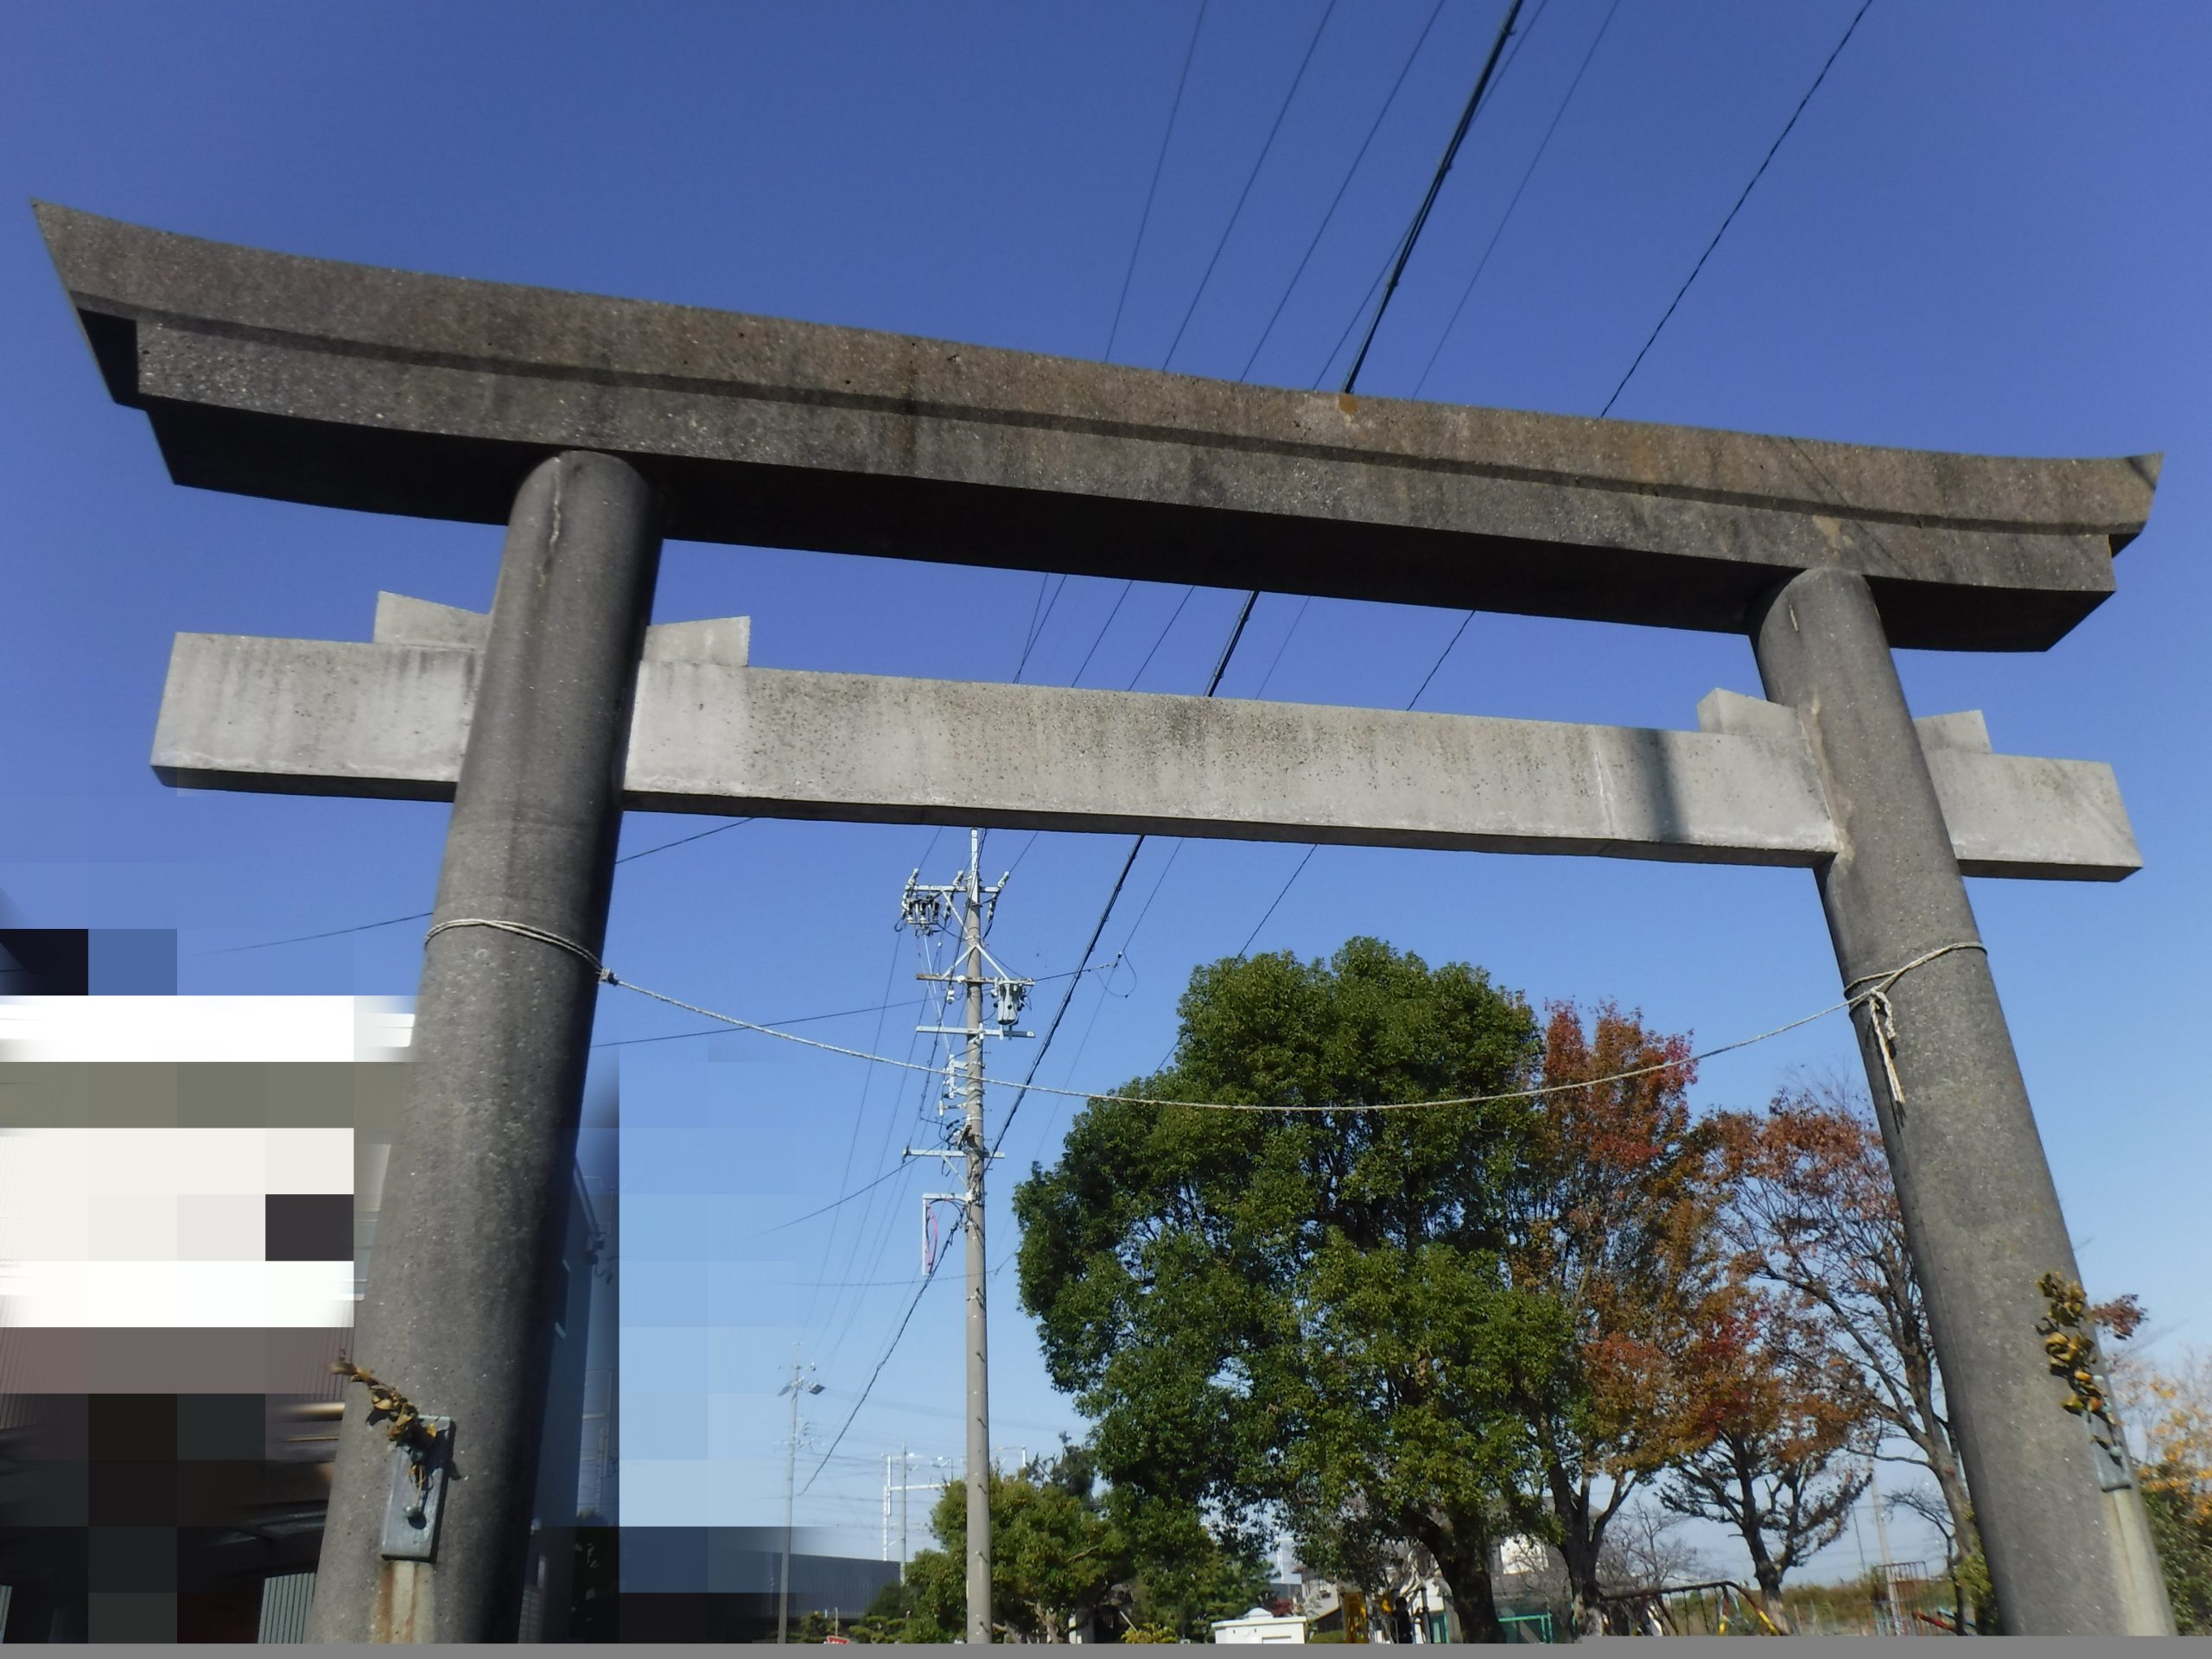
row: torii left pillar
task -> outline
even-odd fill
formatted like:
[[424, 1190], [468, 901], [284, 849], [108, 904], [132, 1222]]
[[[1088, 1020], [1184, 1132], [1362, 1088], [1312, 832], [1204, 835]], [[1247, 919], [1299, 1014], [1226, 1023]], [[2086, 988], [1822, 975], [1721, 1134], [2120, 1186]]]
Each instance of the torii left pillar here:
[[[370, 1424], [365, 1389], [349, 1388], [309, 1628], [315, 1642], [506, 1643], [517, 1639], [553, 1333], [548, 1310], [578, 1125], [598, 977], [582, 956], [535, 938], [472, 925], [433, 931], [421, 977], [407, 1112], [396, 1137], [352, 1358], [427, 1414], [452, 1420], [454, 1452], [431, 1560], [386, 1559], [384, 1542], [395, 1464], [385, 1423]], [[625, 461], [569, 451], [540, 463], [521, 486], [511, 516], [435, 910], [435, 925], [487, 919], [523, 925], [599, 954], [607, 914], [635, 683], [659, 558], [659, 503], [651, 484]]]

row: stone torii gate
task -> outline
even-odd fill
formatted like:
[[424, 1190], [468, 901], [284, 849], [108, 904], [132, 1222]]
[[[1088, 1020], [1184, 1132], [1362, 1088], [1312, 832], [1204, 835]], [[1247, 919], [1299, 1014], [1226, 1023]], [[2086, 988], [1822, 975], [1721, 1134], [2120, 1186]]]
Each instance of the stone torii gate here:
[[[452, 799], [454, 810], [423, 978], [411, 1092], [358, 1332], [358, 1359], [454, 1426], [456, 1456], [434, 1555], [387, 1556], [390, 1455], [356, 1401], [346, 1420], [314, 1618], [319, 1640], [512, 1638], [542, 1414], [543, 1294], [593, 1009], [600, 950], [621, 810], [680, 810], [1795, 865], [1815, 872], [1845, 982], [1883, 990], [1857, 1025], [2006, 1627], [2064, 1634], [2171, 1630], [2136, 1493], [2063, 1402], [2038, 1334], [2044, 1274], [2079, 1276], [1961, 874], [2119, 880], [2140, 863], [2108, 768], [1994, 753], [1979, 715], [1911, 718], [1890, 649], [2044, 650], [2113, 591], [2112, 558], [2148, 518], [2155, 460], [1999, 460], [1277, 390], [763, 318], [388, 271], [206, 243], [41, 206], [43, 232], [112, 397], [146, 413], [175, 482], [302, 502], [508, 526], [489, 619], [385, 595], [368, 644], [179, 636], [155, 747], [159, 775], [189, 786]], [[1688, 732], [752, 669], [742, 620], [645, 627], [661, 536], [1737, 632], [1750, 639], [1770, 702], [1714, 692]]]

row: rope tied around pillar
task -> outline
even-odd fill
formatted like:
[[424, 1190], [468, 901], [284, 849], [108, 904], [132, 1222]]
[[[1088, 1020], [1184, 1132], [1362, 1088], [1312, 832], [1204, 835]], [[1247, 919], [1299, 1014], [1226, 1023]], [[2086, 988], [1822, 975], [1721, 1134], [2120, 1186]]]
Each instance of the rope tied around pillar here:
[[[1894, 1055], [1897, 1035], [1894, 1007], [1887, 993], [1897, 982], [1911, 971], [1955, 951], [1974, 950], [1987, 954], [1984, 943], [1967, 939], [1938, 946], [1892, 969], [1853, 980], [1846, 985], [1846, 1005], [1854, 1010], [1863, 1006], [1869, 1010], [1869, 1022], [1882, 1059], [1893, 1104], [1902, 1109], [1906, 1097]], [[1870, 987], [1863, 992], [1856, 988], [1861, 985]]]
[[585, 962], [600, 981], [613, 986], [623, 983], [589, 949], [550, 931], [512, 921], [479, 918], [456, 918], [436, 923], [425, 935], [425, 945], [439, 934], [449, 930], [467, 927], [482, 927], [506, 932], [556, 947]]

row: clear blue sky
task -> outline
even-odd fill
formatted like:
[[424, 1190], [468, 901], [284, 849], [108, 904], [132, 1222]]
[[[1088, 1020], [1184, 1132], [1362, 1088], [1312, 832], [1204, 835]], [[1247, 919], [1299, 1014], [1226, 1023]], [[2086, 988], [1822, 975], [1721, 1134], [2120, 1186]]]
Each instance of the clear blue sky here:
[[[440, 856], [442, 807], [165, 792], [145, 764], [173, 631], [365, 639], [378, 588], [488, 604], [499, 534], [182, 491], [167, 483], [143, 420], [107, 403], [22, 205], [34, 195], [168, 229], [328, 257], [821, 320], [1095, 359], [1106, 353], [1195, 3], [1111, 7], [71, 4], [0, 11], [0, 433], [9, 524], [0, 677], [10, 720], [0, 885], [27, 924], [181, 928], [185, 991], [412, 993], [419, 925], [238, 955], [211, 951], [427, 909]], [[2212, 1326], [2202, 1198], [2211, 1141], [2192, 1033], [2208, 1028], [2203, 534], [2212, 470], [2204, 202], [2212, 141], [2204, 7], [1878, 1], [1615, 410], [1622, 416], [1945, 449], [2033, 454], [2166, 454], [2152, 527], [2120, 559], [2119, 595], [2047, 656], [1904, 658], [1916, 712], [1983, 708], [1999, 748], [2113, 763], [2148, 864], [2118, 887], [1977, 881], [1974, 896], [2092, 1289], [2138, 1292], [2182, 1342]], [[797, 1343], [819, 1367], [817, 1445], [826, 1445], [885, 1349], [916, 1274], [924, 1164], [818, 1222], [754, 1236], [875, 1176], [922, 1127], [912, 1081], [748, 1038], [621, 1048], [626, 1521], [768, 1524], [780, 1516], [779, 1373]], [[1607, 11], [1607, 0], [1531, 0], [1525, 35], [1476, 125], [1378, 338], [1362, 391], [1586, 414], [1600, 409], [1855, 10], [1854, 3], [1622, 4], [1503, 234], [1500, 222]], [[1339, 4], [1209, 282], [1199, 283], [1318, 22], [1323, 0], [1213, 0], [1112, 344], [1124, 362], [1210, 374], [1314, 384], [1421, 194], [1503, 8], [1498, 0], [1446, 0], [1298, 286], [1268, 321], [1425, 22], [1432, 0]], [[1803, 873], [1334, 849], [1319, 855], [1255, 943], [1313, 955], [1363, 931], [1437, 959], [1471, 958], [1535, 999], [1613, 997], [1709, 1044], [1772, 1027], [1834, 1001], [1840, 988], [1811, 881]], [[698, 1002], [770, 1021], [909, 999], [918, 963], [890, 924], [908, 870], [948, 879], [964, 837], [889, 828], [756, 823], [623, 867], [607, 951], [618, 971]], [[1037, 575], [674, 544], [665, 556], [660, 619], [749, 613], [762, 664], [1005, 679], [1041, 595]], [[1128, 941], [1170, 846], [1148, 847], [1105, 942], [1128, 966], [1078, 996], [1044, 1078], [1103, 1088], [1158, 1064], [1189, 968], [1238, 949], [1300, 855], [1291, 847], [1192, 844]], [[1482, 616], [1434, 679], [1426, 709], [1682, 727], [1707, 689], [1758, 690], [1748, 647], [1735, 639]], [[1452, 615], [1332, 602], [1262, 600], [1223, 692], [1304, 700], [1401, 706], [1456, 625]], [[957, 1452], [958, 1293], [936, 1286], [800, 1517], [873, 1551], [885, 1452]], [[1202, 690], [1238, 596], [1175, 588], [1120, 588], [1081, 580], [1056, 593], [1027, 678], [1120, 686], [1157, 643], [1144, 689]], [[1115, 837], [995, 836], [989, 861], [1021, 860], [994, 940], [1009, 965], [1041, 975], [1071, 967], [1128, 845]], [[1075, 1419], [1046, 1383], [1007, 1274], [995, 1284], [996, 1440], [1038, 1448]], [[1796, 1067], [1857, 1066], [1840, 1020], [1709, 1067], [1704, 1103], [1756, 1105]], [[1055, 1147], [1065, 1111], [1033, 1097], [1008, 1138], [998, 1188]], [[607, 993], [603, 1039], [687, 1030], [689, 1018]], [[906, 1008], [803, 1029], [905, 1054]], [[638, 816], [631, 850], [706, 827]], [[1492, 236], [1497, 248], [1448, 336], [1444, 328]]]

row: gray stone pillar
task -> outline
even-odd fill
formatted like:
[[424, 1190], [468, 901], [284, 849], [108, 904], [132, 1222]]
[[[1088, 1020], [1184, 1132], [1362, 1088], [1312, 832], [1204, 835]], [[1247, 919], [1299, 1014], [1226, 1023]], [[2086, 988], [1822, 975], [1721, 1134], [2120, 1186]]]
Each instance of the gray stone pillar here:
[[[598, 980], [585, 960], [541, 940], [473, 925], [437, 931], [427, 944], [414, 1036], [409, 1103], [391, 1155], [352, 1358], [427, 1413], [454, 1420], [454, 1456], [432, 1561], [385, 1560], [380, 1551], [392, 1468], [384, 1424], [367, 1425], [365, 1389], [350, 1384], [310, 1628], [312, 1640], [467, 1643], [516, 1639], [552, 1342], [551, 1285], [565, 1218]], [[607, 913], [634, 685], [658, 562], [658, 504], [648, 482], [623, 461], [569, 452], [541, 463], [521, 486], [510, 523], [444, 859], [434, 922], [485, 918], [527, 925], [598, 952]]]
[[[1885, 1058], [1867, 1009], [1854, 1016], [2002, 1618], [2010, 1634], [2172, 1633], [2162, 1590], [2151, 1596], [2126, 1560], [2127, 1511], [2140, 1512], [2132, 1491], [2108, 1499], [2083, 1422], [2061, 1408], [2066, 1385], [2050, 1374], [2035, 1325], [2048, 1310], [2037, 1282], [2047, 1272], [2080, 1275], [1985, 953], [1960, 950], [1904, 976], [1889, 990], [1903, 1106], [1892, 1097]], [[1884, 973], [1942, 945], [1980, 938], [1961, 876], [1870, 588], [1860, 575], [1812, 569], [1783, 584], [1751, 619], [1751, 638], [1769, 697], [1802, 713], [1843, 849], [1818, 873], [1820, 892], [1845, 982]]]

